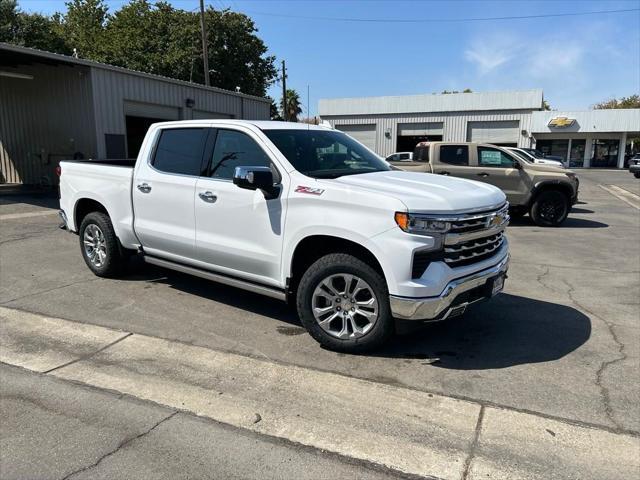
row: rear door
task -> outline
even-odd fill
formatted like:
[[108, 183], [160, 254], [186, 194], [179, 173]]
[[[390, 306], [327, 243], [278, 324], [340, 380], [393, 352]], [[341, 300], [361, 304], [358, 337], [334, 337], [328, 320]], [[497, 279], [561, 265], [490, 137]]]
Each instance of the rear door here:
[[494, 147], [484, 146], [477, 146], [477, 160], [476, 175], [475, 179], [495, 186], [501, 189], [507, 195], [509, 202], [515, 205], [521, 204], [526, 197], [529, 190], [525, 171], [516, 165], [518, 161], [513, 157], [504, 151]]
[[470, 146], [468, 145], [445, 144], [436, 146], [437, 151], [434, 154], [434, 158], [432, 163], [433, 173], [470, 179], [474, 179], [477, 172], [471, 163]]
[[134, 211], [134, 229], [146, 253], [165, 257], [175, 256], [191, 258], [194, 254], [195, 242], [194, 197], [197, 179], [202, 169], [204, 147], [209, 131], [208, 128], [168, 128], [157, 131], [155, 143], [149, 155], [136, 169], [132, 191], [132, 196]]

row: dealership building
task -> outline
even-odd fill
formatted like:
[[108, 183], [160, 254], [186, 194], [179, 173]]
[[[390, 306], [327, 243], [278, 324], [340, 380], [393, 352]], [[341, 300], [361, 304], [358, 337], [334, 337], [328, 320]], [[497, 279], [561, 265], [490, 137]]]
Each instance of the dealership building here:
[[57, 183], [55, 169], [60, 160], [74, 158], [135, 158], [149, 125], [159, 121], [190, 119], [226, 118], [268, 120], [270, 115], [270, 103], [268, 99], [117, 67], [100, 63], [23, 47], [0, 43], [0, 184], [22, 184], [51, 185]]
[[411, 151], [419, 141], [446, 141], [457, 142], [468, 141], [500, 145], [536, 148], [547, 154], [561, 156], [570, 167], [624, 168], [630, 155], [640, 150], [640, 109], [572, 111], [547, 111], [543, 109], [543, 93], [541, 89], [520, 91], [443, 94], [327, 99], [319, 100], [319, 116], [338, 129], [344, 131], [360, 141], [380, 155], [385, 156], [401, 151]]

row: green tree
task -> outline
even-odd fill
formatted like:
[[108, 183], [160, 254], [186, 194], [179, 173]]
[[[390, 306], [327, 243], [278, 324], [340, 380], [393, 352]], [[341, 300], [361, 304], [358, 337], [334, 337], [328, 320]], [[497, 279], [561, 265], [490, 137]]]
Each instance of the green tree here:
[[634, 94], [627, 97], [621, 97], [620, 99], [614, 98], [593, 105], [592, 109], [623, 109], [640, 108], [640, 95]]
[[281, 121], [284, 119], [283, 118], [274, 99], [269, 96], [266, 98], [270, 100], [270, 119], [273, 120]]
[[440, 93], [443, 94], [448, 94], [467, 93], [473, 93], [473, 91], [469, 88], [465, 88], [462, 92], [455, 90], [450, 91], [446, 90], [444, 90]]
[[61, 18], [61, 29], [68, 46], [71, 50], [76, 49], [79, 57], [99, 61], [105, 61], [105, 39], [104, 35], [106, 22], [109, 18], [107, 5], [101, 0], [71, 0], [66, 3], [67, 11]]
[[551, 111], [552, 109], [549, 103], [546, 99], [543, 99], [542, 106], [543, 110], [547, 111]]
[[18, 32], [18, 23], [19, 11], [17, 7], [17, 2], [14, 0], [0, 0], [0, 42], [16, 43]]
[[[302, 111], [299, 95], [294, 89], [286, 89], [286, 102], [281, 100], [281, 107], [283, 114], [284, 118], [292, 122], [298, 122], [298, 116]], [[286, 110], [286, 117], [284, 114]]]

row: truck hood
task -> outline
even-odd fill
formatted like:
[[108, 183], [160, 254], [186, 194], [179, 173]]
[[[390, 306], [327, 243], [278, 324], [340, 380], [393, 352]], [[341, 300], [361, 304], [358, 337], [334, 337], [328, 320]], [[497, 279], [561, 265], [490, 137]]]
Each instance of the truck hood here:
[[358, 188], [393, 197], [405, 204], [410, 212], [446, 214], [486, 210], [503, 204], [506, 200], [504, 193], [496, 187], [480, 182], [427, 173], [399, 171], [387, 171], [341, 177], [330, 181], [344, 185]]

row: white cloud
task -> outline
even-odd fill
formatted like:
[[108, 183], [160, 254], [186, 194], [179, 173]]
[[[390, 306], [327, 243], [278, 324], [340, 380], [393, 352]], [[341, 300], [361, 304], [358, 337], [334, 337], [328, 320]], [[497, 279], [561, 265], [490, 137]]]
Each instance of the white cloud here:
[[476, 66], [480, 74], [485, 75], [499, 67], [508, 63], [517, 57], [517, 42], [509, 35], [493, 35], [489, 37], [484, 36], [476, 39], [470, 47], [465, 50], [465, 58]]

